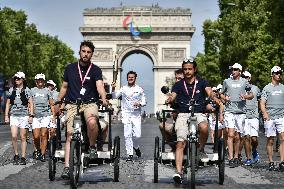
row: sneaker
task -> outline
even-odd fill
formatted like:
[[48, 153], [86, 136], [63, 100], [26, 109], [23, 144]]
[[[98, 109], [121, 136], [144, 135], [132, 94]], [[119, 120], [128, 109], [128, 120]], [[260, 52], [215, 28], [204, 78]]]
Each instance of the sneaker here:
[[128, 161], [133, 161], [133, 155], [129, 155], [127, 159], [125, 160]]
[[41, 155], [39, 160], [42, 162], [45, 162], [46, 160], [45, 154], [43, 154]]
[[41, 152], [38, 150], [33, 152], [33, 156], [35, 160], [40, 160], [41, 156]]
[[230, 160], [229, 161], [229, 168], [235, 168], [234, 160], [232, 159]]
[[139, 146], [137, 149], [133, 148], [138, 158], [139, 157], [140, 159], [141, 155], [141, 152], [139, 148]]
[[62, 175], [61, 173], [61, 178], [66, 180], [69, 179], [70, 179], [70, 172], [69, 167], [65, 167], [63, 170]]
[[177, 173], [173, 175], [173, 179], [175, 183], [180, 184], [182, 183], [182, 173]]
[[253, 161], [253, 163], [257, 163], [259, 160], [260, 159], [259, 155], [260, 154], [256, 151], [252, 153]]
[[19, 162], [20, 165], [26, 165], [26, 158], [22, 157]]
[[283, 160], [280, 164], [279, 162], [279, 170], [280, 172], [284, 172], [284, 162]]
[[13, 162], [14, 165], [18, 165], [19, 163], [19, 155], [14, 155]]
[[247, 159], [244, 164], [244, 165], [248, 166], [252, 166], [252, 162], [253, 163], [251, 159]]
[[235, 158], [234, 161], [234, 166], [237, 167], [239, 166], [241, 162], [239, 158]]
[[275, 169], [275, 167], [274, 162], [269, 162], [268, 169], [270, 171], [274, 171]]
[[97, 150], [95, 147], [91, 147], [90, 145], [89, 151], [89, 155], [90, 159], [94, 159], [98, 157]]
[[201, 150], [199, 154], [200, 160], [202, 162], [209, 162], [209, 158], [207, 154], [203, 151]]

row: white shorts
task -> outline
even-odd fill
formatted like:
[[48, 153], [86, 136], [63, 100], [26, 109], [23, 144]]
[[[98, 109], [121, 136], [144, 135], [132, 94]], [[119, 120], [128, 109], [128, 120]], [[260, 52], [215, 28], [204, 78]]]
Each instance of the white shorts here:
[[250, 136], [254, 136], [258, 137], [259, 127], [259, 120], [257, 118], [254, 118], [250, 119], [245, 119], [244, 133], [243, 134], [244, 136], [248, 135]]
[[29, 116], [10, 116], [10, 126], [17, 126], [19, 128], [29, 128], [29, 124], [28, 122]]
[[[210, 114], [208, 118], [209, 125], [211, 130], [215, 130], [216, 121], [214, 116], [214, 120], [212, 114]], [[226, 125], [222, 124], [219, 120], [218, 122], [218, 130], [220, 130], [226, 127], [224, 126]]]
[[236, 114], [225, 112], [225, 113], [224, 117], [225, 123], [226, 128], [234, 128], [236, 132], [243, 134], [244, 130], [244, 127], [246, 115], [244, 114]]
[[283, 133], [284, 131], [284, 118], [278, 118], [280, 119], [269, 120], [264, 122], [265, 133], [266, 137], [275, 136], [276, 136], [276, 130], [279, 133]]
[[51, 117], [49, 116], [45, 116], [47, 117], [33, 118], [32, 128], [34, 129], [39, 128], [49, 128], [50, 123], [51, 119]]

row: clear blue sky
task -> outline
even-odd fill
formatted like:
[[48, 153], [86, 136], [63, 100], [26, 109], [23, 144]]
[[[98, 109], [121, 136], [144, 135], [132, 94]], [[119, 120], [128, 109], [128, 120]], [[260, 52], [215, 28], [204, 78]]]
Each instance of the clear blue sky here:
[[[206, 18], [207, 19], [216, 20], [219, 14], [218, 0], [138, 0], [60, 0], [0, 0], [0, 6], [1, 8], [6, 6], [16, 10], [24, 10], [28, 16], [28, 22], [35, 24], [41, 33], [47, 33], [53, 36], [56, 36], [74, 50], [76, 57], [79, 50], [79, 45], [83, 38], [78, 28], [83, 25], [83, 17], [82, 13], [85, 8], [105, 7], [107, 8], [120, 6], [121, 1], [123, 6], [136, 6], [141, 5], [150, 6], [157, 3], [163, 8], [173, 8], [177, 7], [190, 8], [192, 12], [192, 22], [194, 27], [196, 27], [196, 31], [192, 38], [191, 47], [191, 56], [195, 56], [199, 52], [203, 52], [204, 37], [202, 34], [202, 25]], [[122, 79], [125, 83], [126, 74], [128, 70], [132, 69], [138, 72], [138, 83], [144, 87], [148, 101], [148, 105], [145, 110], [148, 112], [153, 112], [153, 107], [151, 106], [153, 103], [153, 74], [148, 74], [152, 72], [152, 63], [145, 55], [132, 55], [127, 58], [123, 64], [123, 68]], [[141, 77], [146, 75], [148, 77]], [[131, 62], [137, 62], [134, 64]]]

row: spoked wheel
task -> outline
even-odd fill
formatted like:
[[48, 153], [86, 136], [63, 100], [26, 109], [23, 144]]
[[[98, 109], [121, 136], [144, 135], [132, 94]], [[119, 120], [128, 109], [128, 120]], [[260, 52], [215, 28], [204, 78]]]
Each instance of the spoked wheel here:
[[70, 172], [70, 182], [71, 188], [75, 188], [76, 189], [78, 186], [78, 182], [80, 174], [81, 160], [81, 146], [79, 141], [73, 140], [71, 141], [70, 152], [70, 161], [69, 159], [70, 168], [69, 166]]
[[155, 142], [154, 157], [154, 183], [158, 183], [158, 166], [160, 155], [159, 141], [159, 137], [157, 135], [155, 138]]
[[55, 156], [56, 144], [56, 138], [57, 137], [53, 136], [50, 138], [49, 147], [49, 158], [48, 162], [49, 166], [49, 177], [50, 181], [54, 181], [55, 177], [56, 169], [56, 160]]
[[[190, 181], [191, 189], [195, 189], [195, 175], [197, 163], [196, 157], [197, 153], [197, 147], [195, 142], [191, 142], [190, 145], [190, 175], [189, 173], [189, 172], [187, 173], [188, 177], [188, 182], [189, 180], [190, 179]], [[189, 177], [190, 176], [190, 178]]]
[[222, 185], [223, 185], [224, 181], [225, 173], [225, 150], [224, 139], [222, 138], [218, 140], [218, 156], [219, 172], [219, 184]]
[[114, 140], [114, 147], [113, 151], [114, 159], [114, 182], [118, 182], [119, 180], [119, 168], [120, 152], [120, 137], [118, 136], [116, 136]]

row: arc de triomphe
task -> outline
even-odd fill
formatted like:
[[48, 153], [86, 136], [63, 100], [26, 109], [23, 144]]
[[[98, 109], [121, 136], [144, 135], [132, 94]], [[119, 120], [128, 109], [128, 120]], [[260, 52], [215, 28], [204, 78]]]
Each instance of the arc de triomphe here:
[[[175, 70], [181, 67], [181, 63], [184, 58], [190, 56], [190, 42], [195, 29], [192, 25], [191, 20], [191, 9], [175, 8], [164, 9], [157, 6], [148, 7], [144, 6], [141, 7], [129, 7], [105, 8], [85, 9], [83, 13], [84, 25], [79, 29], [85, 39], [92, 41], [96, 46], [92, 61], [103, 69], [104, 81], [109, 84], [112, 82], [114, 74], [113, 70], [117, 70], [117, 87], [120, 87], [120, 79], [122, 64], [126, 57], [134, 53], [140, 53], [145, 55], [151, 59], [153, 64], [154, 80], [154, 110], [155, 112], [164, 108], [163, 104], [165, 100], [165, 97], [160, 90], [162, 86], [166, 85], [166, 78], [172, 78]], [[114, 104], [117, 105], [117, 100]]]

